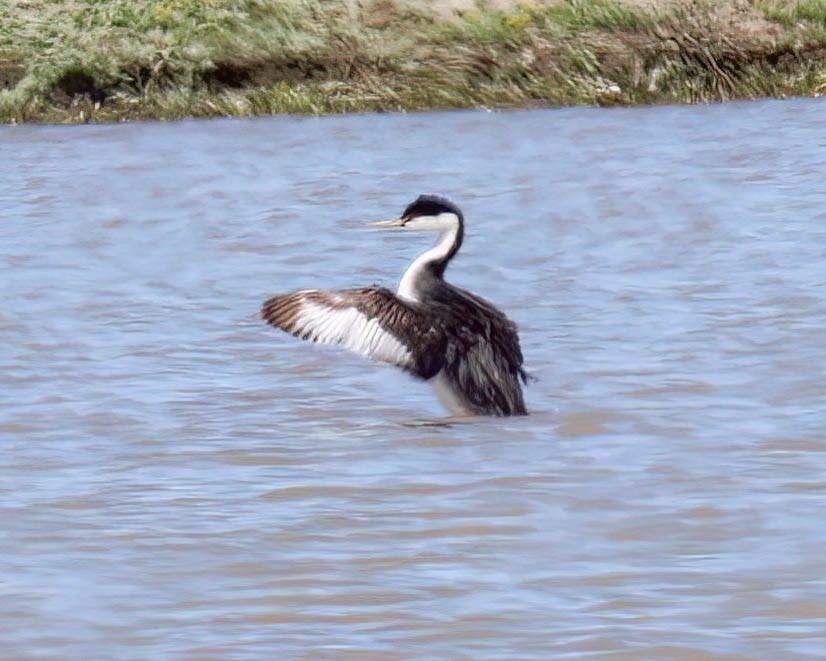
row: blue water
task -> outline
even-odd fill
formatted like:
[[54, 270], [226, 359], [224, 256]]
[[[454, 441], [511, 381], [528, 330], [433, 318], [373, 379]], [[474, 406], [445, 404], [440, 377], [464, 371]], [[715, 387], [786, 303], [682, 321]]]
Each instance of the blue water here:
[[[823, 100], [791, 100], [712, 106], [376, 115], [67, 127], [0, 127], [0, 593], [0, 646], [7, 658], [170, 659], [350, 658], [355, 659], [507, 659], [619, 655], [623, 658], [818, 657], [826, 644], [824, 496], [826, 489], [826, 258], [826, 141]], [[391, 286], [429, 239], [369, 232], [363, 222], [395, 216], [420, 192], [444, 193], [463, 206], [467, 239], [447, 276], [498, 304], [519, 324], [528, 367], [537, 378], [526, 391], [531, 417], [431, 427], [410, 424], [444, 415], [428, 385], [334, 348], [309, 345], [268, 327], [256, 317], [261, 301], [271, 294], [307, 287]]]

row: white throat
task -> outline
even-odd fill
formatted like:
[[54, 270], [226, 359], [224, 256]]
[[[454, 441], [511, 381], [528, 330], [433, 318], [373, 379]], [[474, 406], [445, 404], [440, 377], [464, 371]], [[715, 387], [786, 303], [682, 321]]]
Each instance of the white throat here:
[[413, 261], [401, 278], [397, 292], [397, 297], [410, 302], [419, 302], [416, 286], [424, 270], [429, 263], [445, 259], [455, 242], [459, 228], [458, 218], [455, 223], [442, 229], [436, 244]]

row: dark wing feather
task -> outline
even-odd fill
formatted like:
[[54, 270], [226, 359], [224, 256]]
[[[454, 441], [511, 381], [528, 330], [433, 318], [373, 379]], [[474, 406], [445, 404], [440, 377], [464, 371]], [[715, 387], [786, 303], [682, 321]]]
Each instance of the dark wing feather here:
[[434, 300], [438, 300], [443, 309], [443, 313], [453, 315], [452, 327], [456, 330], [448, 335], [445, 351], [445, 375], [463, 395], [469, 408], [475, 412], [500, 415], [526, 414], [526, 410], [520, 380], [524, 382], [526, 377], [516, 325], [500, 311], [480, 297], [461, 289], [451, 287], [439, 293], [434, 292]]
[[440, 370], [445, 336], [431, 316], [399, 299], [391, 292], [383, 287], [374, 286], [360, 289], [331, 291], [303, 290], [273, 297], [265, 302], [261, 313], [268, 323], [302, 339], [340, 345], [354, 352], [379, 361], [396, 365], [422, 378], [430, 378]]

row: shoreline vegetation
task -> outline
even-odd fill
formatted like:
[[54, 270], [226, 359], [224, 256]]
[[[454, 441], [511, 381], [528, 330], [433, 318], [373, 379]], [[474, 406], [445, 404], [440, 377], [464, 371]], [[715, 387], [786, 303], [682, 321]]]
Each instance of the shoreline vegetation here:
[[748, 98], [820, 95], [826, 91], [826, 0], [549, 0], [545, 2], [417, 2], [413, 0], [144, 0], [6, 0], [0, 7], [0, 123], [46, 122], [65, 123], [212, 117], [476, 108], [511, 108], [580, 105], [624, 105], [709, 102]]

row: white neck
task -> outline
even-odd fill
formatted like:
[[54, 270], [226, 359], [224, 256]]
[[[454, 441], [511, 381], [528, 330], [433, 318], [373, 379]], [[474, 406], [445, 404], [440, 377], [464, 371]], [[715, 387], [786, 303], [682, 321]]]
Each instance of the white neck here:
[[454, 244], [459, 228], [458, 223], [441, 231], [436, 245], [431, 248], [416, 258], [403, 275], [398, 286], [397, 297], [410, 302], [418, 302], [419, 298], [416, 289], [416, 285], [423, 271], [429, 263], [445, 259]]

